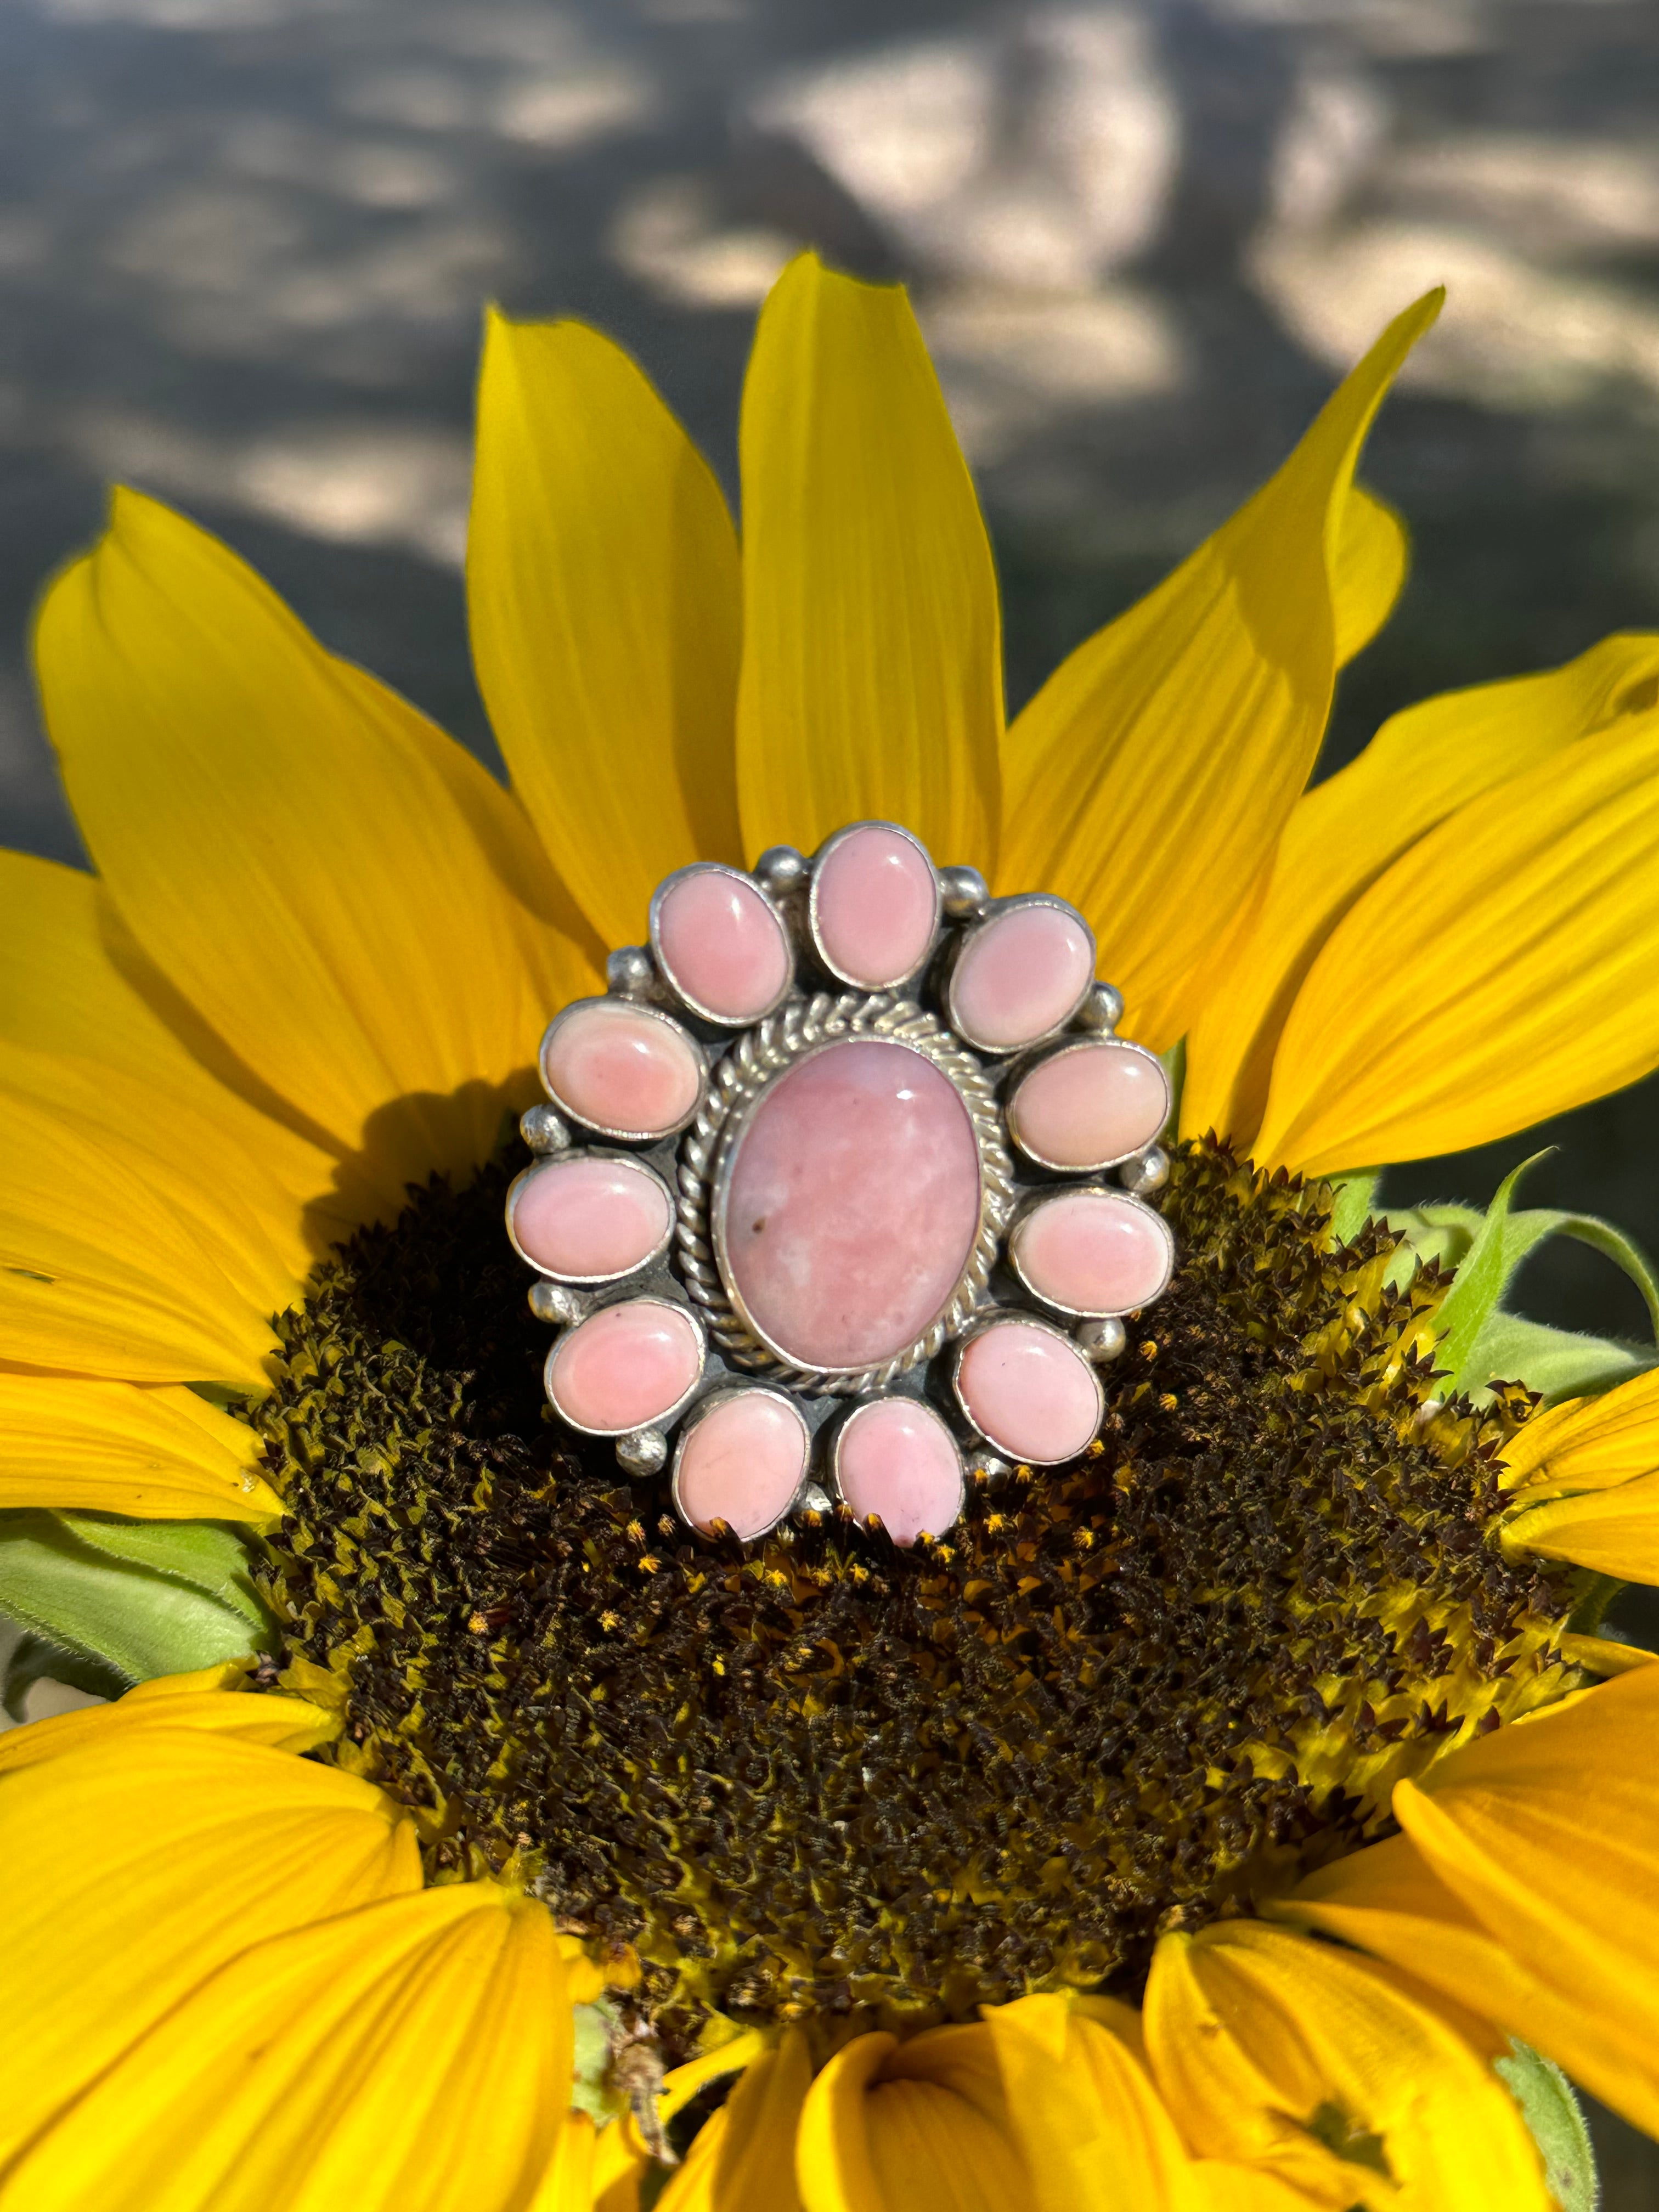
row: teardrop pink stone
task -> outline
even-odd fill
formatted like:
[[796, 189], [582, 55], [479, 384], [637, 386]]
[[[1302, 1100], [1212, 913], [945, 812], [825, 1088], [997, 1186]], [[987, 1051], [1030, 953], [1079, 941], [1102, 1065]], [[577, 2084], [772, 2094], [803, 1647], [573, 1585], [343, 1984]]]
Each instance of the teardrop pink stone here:
[[922, 1534], [945, 1535], [960, 1513], [963, 1497], [963, 1462], [955, 1441], [936, 1412], [920, 1401], [896, 1397], [876, 1401], [854, 1411], [842, 1431], [836, 1447], [836, 1474], [842, 1498], [861, 1522], [875, 1515], [896, 1544], [908, 1547]]
[[854, 984], [872, 991], [888, 988], [913, 975], [927, 955], [936, 923], [939, 899], [936, 877], [925, 855], [910, 839], [881, 824], [860, 825], [844, 835], [817, 867], [811, 904], [819, 946], [834, 970]]
[[718, 1234], [722, 1271], [758, 1328], [781, 1353], [803, 1367], [833, 1370], [874, 1364], [907, 1350], [947, 1307], [975, 1242], [981, 1200], [978, 1148], [966, 1105], [948, 1079], [921, 1054], [890, 1041], [855, 1039], [830, 1046], [801, 1061], [773, 1083], [737, 1143]]
[[1039, 1297], [1073, 1314], [1115, 1316], [1133, 1311], [1158, 1297], [1168, 1285], [1173, 1265], [1173, 1237], [1160, 1215], [1125, 1193], [1077, 1189], [1048, 1199], [1024, 1217], [1015, 1230], [1013, 1246], [1018, 1273]]
[[722, 1519], [739, 1538], [748, 1540], [769, 1530], [788, 1509], [805, 1473], [811, 1443], [805, 1422], [794, 1408], [769, 1393], [754, 1391], [737, 1394], [714, 1407], [686, 1432], [676, 1474], [677, 1495], [683, 1511], [694, 1525], [706, 1531]]
[[957, 1388], [972, 1421], [989, 1442], [1018, 1461], [1036, 1464], [1052, 1464], [1083, 1453], [1097, 1432], [1104, 1405], [1099, 1384], [1089, 1364], [1068, 1340], [1032, 1322], [1012, 1320], [994, 1323], [968, 1344], [960, 1360]]
[[580, 1428], [607, 1434], [624, 1434], [667, 1416], [695, 1385], [702, 1370], [702, 1350], [696, 1328], [685, 1312], [666, 1302], [642, 1299], [626, 1300], [593, 1313], [559, 1340], [548, 1364], [548, 1391], [554, 1407]]
[[1142, 1049], [1118, 1040], [1099, 1039], [1067, 1047], [1036, 1066], [1019, 1082], [1009, 1105], [1010, 1128], [1017, 1141], [1030, 1156], [1054, 1168], [1077, 1170], [1110, 1166], [1143, 1150], [1157, 1138], [1168, 1116], [1170, 1100], [1169, 1080], [1159, 1061]]
[[1093, 977], [1093, 945], [1082, 918], [1059, 906], [1035, 903], [1012, 907], [989, 918], [966, 943], [951, 979], [949, 994], [951, 1024], [968, 1040], [992, 1050], [1012, 1050], [1038, 1040], [1068, 1018], [1080, 1003]]
[[696, 868], [682, 876], [664, 894], [657, 917], [657, 944], [663, 965], [684, 999], [723, 1022], [748, 1023], [765, 1014], [783, 993], [790, 974], [790, 949], [777, 912], [754, 884], [718, 868]]

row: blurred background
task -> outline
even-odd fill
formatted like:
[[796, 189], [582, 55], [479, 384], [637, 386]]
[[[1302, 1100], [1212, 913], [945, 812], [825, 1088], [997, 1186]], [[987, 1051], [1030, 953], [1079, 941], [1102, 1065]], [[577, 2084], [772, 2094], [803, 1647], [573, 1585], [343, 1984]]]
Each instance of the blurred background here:
[[[40, 580], [96, 530], [106, 479], [123, 477], [181, 504], [251, 557], [331, 646], [367, 662], [493, 761], [465, 652], [460, 590], [479, 307], [591, 319], [633, 349], [734, 489], [738, 393], [756, 307], [785, 258], [805, 243], [854, 272], [908, 281], [986, 504], [1006, 593], [1010, 690], [1017, 705], [1071, 646], [1158, 579], [1269, 471], [1383, 321], [1433, 282], [1450, 287], [1443, 320], [1414, 356], [1372, 440], [1365, 473], [1412, 523], [1417, 568], [1392, 625], [1344, 678], [1325, 765], [1348, 758], [1387, 714], [1427, 692], [1559, 661], [1616, 628], [1659, 624], [1659, 10], [1629, 0], [1145, 0], [975, 6], [946, 0], [0, 0], [0, 841], [82, 860], [33, 708], [23, 634]], [[1659, 1246], [1654, 1082], [1550, 1126], [1531, 1200], [1612, 1214]], [[1645, 1334], [1639, 1299], [1604, 1261], [1562, 1243], [1531, 1263], [1522, 1300], [1540, 1318], [1632, 1337]], [[1396, 1174], [1389, 1194], [1486, 1198], [1535, 1136]], [[1610, 2212], [1659, 2208], [1659, 2163], [1628, 2130], [1599, 2121]]]

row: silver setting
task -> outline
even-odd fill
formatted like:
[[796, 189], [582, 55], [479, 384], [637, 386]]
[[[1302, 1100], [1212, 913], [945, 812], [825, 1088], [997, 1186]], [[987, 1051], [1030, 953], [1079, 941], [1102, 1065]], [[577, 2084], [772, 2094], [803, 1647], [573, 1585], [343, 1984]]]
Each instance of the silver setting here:
[[634, 1479], [645, 1479], [658, 1474], [668, 1460], [668, 1445], [665, 1435], [659, 1426], [647, 1426], [617, 1437], [615, 1448], [617, 1460], [624, 1471]]
[[[536, 1162], [516, 1176], [507, 1194], [504, 1210], [507, 1237], [519, 1257], [542, 1275], [562, 1284], [599, 1287], [619, 1281], [653, 1266], [666, 1251], [673, 1234], [674, 1195], [667, 1182], [646, 1162], [630, 1154], [599, 1148], [570, 1150]], [[556, 1273], [529, 1254], [520, 1243], [514, 1222], [520, 1194], [532, 1179], [552, 1166], [585, 1160], [614, 1163], [626, 1172], [644, 1177], [661, 1192], [665, 1203], [665, 1229], [651, 1250], [639, 1260], [621, 1269], [586, 1275]]]
[[1168, 1156], [1160, 1146], [1153, 1145], [1132, 1165], [1124, 1167], [1120, 1178], [1126, 1188], [1138, 1198], [1147, 1198], [1161, 1190], [1169, 1183], [1170, 1164]]
[[[994, 1089], [975, 1060], [938, 1020], [913, 1001], [883, 993], [797, 1001], [742, 1036], [715, 1070], [707, 1102], [680, 1148], [678, 1260], [690, 1294], [708, 1312], [711, 1334], [726, 1357], [741, 1367], [773, 1376], [811, 1395], [878, 1389], [935, 1353], [965, 1325], [986, 1289], [1013, 1201], [1012, 1170]], [[969, 1112], [980, 1155], [981, 1218], [969, 1257], [951, 1300], [925, 1333], [889, 1359], [851, 1369], [822, 1370], [801, 1364], [769, 1340], [744, 1307], [723, 1264], [722, 1215], [736, 1145], [772, 1079], [830, 1045], [860, 1037], [903, 1044], [931, 1061], [953, 1085]]]
[[[1176, 1259], [1174, 1234], [1161, 1215], [1130, 1193], [1085, 1184], [1033, 1193], [1024, 1200], [1008, 1234], [1007, 1266], [1024, 1288], [1048, 1311], [1077, 1320], [1108, 1317], [1115, 1314], [1138, 1311], [1163, 1295], [1172, 1278]], [[1039, 1289], [1027, 1273], [1022, 1252], [1023, 1235], [1033, 1217], [1048, 1205], [1066, 1198], [1092, 1195], [1116, 1206], [1130, 1208], [1155, 1224], [1166, 1251], [1164, 1273], [1158, 1286], [1128, 1307], [1077, 1307], [1066, 1305]]]
[[[827, 974], [851, 991], [895, 990], [921, 971], [932, 957], [938, 945], [942, 908], [941, 888], [930, 857], [918, 838], [898, 824], [878, 817], [848, 823], [823, 842], [813, 856], [806, 910], [807, 925], [814, 955]], [[823, 940], [818, 917], [818, 887], [822, 866], [830, 854], [856, 833], [872, 829], [884, 830], [910, 843], [934, 881], [933, 921], [923, 952], [902, 973], [876, 982], [850, 974], [830, 957]]]
[[[1104, 1031], [1081, 1036], [1065, 1036], [1017, 1062], [1011, 1071], [1006, 1103], [1010, 1137], [1021, 1155], [1038, 1166], [1067, 1175], [1091, 1175], [1129, 1163], [1152, 1159], [1157, 1148], [1135, 1147], [1085, 1163], [1060, 1162], [1042, 1154], [1020, 1133], [1018, 1123], [1018, 1097], [1028, 1079], [1053, 1062], [1079, 1052], [1096, 1052], [1103, 1048], [1135, 1056], [1156, 1071], [1165, 1103], [1159, 1129], [1167, 1122], [1173, 1097], [1167, 1071], [1158, 1056], [1142, 1047]], [[1164, 1180], [1168, 1172], [1167, 1158], [1164, 1162]]]
[[611, 951], [605, 966], [608, 994], [628, 998], [648, 997], [656, 986], [656, 973], [649, 949], [641, 946], [627, 946]]
[[1047, 908], [1058, 911], [1076, 922], [1085, 933], [1090, 948], [1089, 965], [1091, 971], [1098, 951], [1093, 933], [1085, 918], [1066, 901], [1048, 893], [1032, 893], [993, 901], [975, 922], [964, 929], [951, 951], [941, 988], [945, 1018], [953, 1030], [974, 1051], [1000, 1059], [1030, 1049], [1061, 1034], [1089, 998], [1094, 985], [1086, 981], [1064, 1014], [1039, 1033], [1012, 1045], [994, 1043], [976, 1036], [961, 1018], [956, 1005], [956, 984], [968, 955], [976, 943], [1012, 912], [1024, 908]]
[[[781, 1006], [793, 988], [792, 947], [787, 929], [771, 899], [750, 875], [720, 862], [696, 862], [672, 872], [653, 890], [649, 907], [649, 934], [651, 951], [658, 968], [669, 988], [694, 1016], [713, 1026], [726, 1030], [747, 1029], [752, 1022], [764, 1020]], [[696, 875], [719, 875], [733, 880], [750, 891], [757, 891], [782, 937], [786, 953], [785, 981], [771, 1003], [753, 1016], [735, 1017], [717, 1012], [693, 997], [677, 976], [662, 948], [660, 931], [662, 908], [675, 886]]]
[[671, 1493], [675, 1511], [687, 1526], [696, 1527], [684, 1503], [681, 1486], [684, 1462], [688, 1445], [704, 1419], [724, 1406], [757, 1395], [781, 1405], [801, 1428], [803, 1446], [801, 1477], [776, 1516], [763, 1527], [740, 1536], [740, 1541], [757, 1541], [776, 1530], [798, 1510], [805, 1491], [810, 1486], [812, 1451], [812, 1432], [802, 1408], [788, 1391], [765, 1384], [739, 1382], [714, 1390], [701, 1401], [683, 1426], [674, 1453]]
[[535, 1319], [563, 1328], [574, 1327], [593, 1310], [594, 1301], [575, 1290], [543, 1277], [530, 1286], [526, 1301]]
[[[961, 1386], [961, 1364], [969, 1348], [981, 1336], [1000, 1323], [1013, 1322], [1040, 1330], [1057, 1339], [1074, 1352], [1079, 1349], [1071, 1336], [1051, 1321], [1024, 1309], [1002, 1308], [977, 1316], [974, 1325], [956, 1345], [950, 1368], [951, 1390], [962, 1419], [973, 1435], [983, 1438], [995, 1454], [1006, 1454], [1018, 1464], [1036, 1467], [1060, 1464], [1076, 1455], [1067, 1454], [1055, 1460], [1038, 1459], [1015, 1452], [1013, 1448], [983, 1428], [974, 1417]], [[1094, 1362], [1089, 1361], [1086, 1369], [1094, 1388], [1097, 1407], [1094, 1434], [1097, 1436], [1106, 1412], [1104, 1395]]]
[[665, 1430], [678, 1420], [702, 1389], [708, 1365], [707, 1333], [701, 1316], [680, 1299], [631, 1290], [627, 1297], [591, 1303], [580, 1319], [586, 1321], [619, 1304], [664, 1306], [685, 1318], [692, 1328], [699, 1349], [699, 1372], [686, 1391], [671, 1406], [658, 1412], [646, 1428], [591, 1427], [575, 1420], [559, 1403], [553, 1390], [553, 1364], [574, 1330], [564, 1331], [550, 1347], [544, 1363], [544, 1383], [550, 1404], [562, 1422], [577, 1433], [596, 1438], [614, 1439], [647, 1433], [648, 1429]]
[[767, 848], [757, 861], [753, 873], [761, 888], [775, 901], [782, 900], [806, 885], [812, 866], [800, 852], [791, 846], [781, 845]]
[[968, 866], [950, 866], [938, 871], [943, 911], [951, 921], [960, 922], [977, 920], [986, 914], [992, 902], [986, 880], [979, 871]]
[[572, 1142], [571, 1130], [551, 1105], [538, 1103], [526, 1109], [520, 1118], [520, 1131], [523, 1140], [532, 1153], [542, 1156], [565, 1151]]
[[1097, 981], [1079, 1007], [1074, 1018], [1079, 1028], [1107, 1036], [1113, 1036], [1124, 1012], [1125, 1003], [1121, 993], [1110, 984]]
[[1073, 1340], [1083, 1355], [1094, 1364], [1109, 1364], [1121, 1357], [1127, 1346], [1127, 1335], [1122, 1319], [1115, 1316], [1094, 1317], [1083, 1321], [1073, 1332]]
[[661, 1008], [629, 998], [624, 1008], [629, 1015], [659, 1022], [688, 1048], [696, 1066], [699, 1078], [696, 1098], [689, 1111], [668, 1127], [658, 1130], [632, 1130], [590, 1120], [556, 1092], [547, 1073], [548, 1055], [561, 1026], [580, 1012], [597, 1006], [614, 1011], [625, 1003], [611, 997], [591, 997], [572, 1001], [556, 1014], [544, 1033], [538, 1050], [538, 1062], [544, 1085], [556, 1106], [584, 1129], [621, 1144], [654, 1145], [681, 1132], [695, 1120], [707, 1097], [708, 1075], [706, 1053], [684, 1024]]

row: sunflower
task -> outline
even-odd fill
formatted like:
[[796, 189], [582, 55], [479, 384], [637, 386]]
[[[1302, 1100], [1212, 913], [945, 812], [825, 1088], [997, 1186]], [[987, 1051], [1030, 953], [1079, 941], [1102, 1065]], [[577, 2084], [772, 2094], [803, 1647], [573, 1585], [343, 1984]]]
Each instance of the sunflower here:
[[[1498, 1139], [1659, 1065], [1659, 638], [1614, 637], [1562, 669], [1415, 707], [1310, 792], [1337, 672], [1384, 621], [1407, 569], [1402, 526], [1353, 476], [1368, 423], [1437, 299], [1391, 325], [1267, 485], [1146, 599], [1083, 644], [1005, 729], [994, 572], [973, 490], [906, 299], [803, 258], [763, 308], [743, 401], [743, 554], [714, 477], [634, 364], [591, 330], [489, 322], [468, 580], [476, 662], [512, 792], [369, 675], [325, 651], [231, 552], [176, 514], [123, 490], [102, 540], [49, 587], [35, 641], [45, 714], [96, 874], [9, 854], [0, 869], [0, 1602], [33, 1632], [29, 1659], [126, 1693], [0, 1737], [0, 1933], [15, 1994], [1, 2015], [0, 2211], [292, 2212], [292, 2208], [898, 2212], [903, 2208], [1525, 2208], [1588, 2203], [1588, 2148], [1565, 2073], [1659, 2135], [1659, 1667], [1596, 1626], [1618, 1581], [1659, 1581], [1659, 1389], [1652, 1352], [1541, 1329], [1501, 1302], [1518, 1260], [1547, 1233], [1585, 1237], [1654, 1287], [1616, 1230], [1515, 1206], [1376, 1211], [1379, 1166]], [[1182, 1087], [1166, 1206], [1182, 1264], [1124, 1354], [1091, 1451], [976, 1490], [950, 1541], [882, 1549], [820, 1522], [750, 1544], [699, 1539], [549, 1425], [500, 1214], [538, 1031], [639, 931], [652, 885], [692, 859], [744, 864], [867, 817], [895, 820], [1000, 889], [1055, 892], [1089, 918], [1135, 1035]]]

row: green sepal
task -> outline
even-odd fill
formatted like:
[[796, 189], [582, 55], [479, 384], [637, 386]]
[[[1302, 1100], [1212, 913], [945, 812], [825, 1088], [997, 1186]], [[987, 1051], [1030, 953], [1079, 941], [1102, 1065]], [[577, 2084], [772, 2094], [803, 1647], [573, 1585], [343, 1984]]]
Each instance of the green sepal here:
[[1522, 1175], [1547, 1154], [1540, 1152], [1516, 1166], [1500, 1185], [1456, 1269], [1452, 1285], [1441, 1306], [1437, 1318], [1441, 1336], [1437, 1358], [1454, 1391], [1468, 1384], [1471, 1359], [1480, 1334], [1494, 1310], [1521, 1255], [1510, 1258], [1512, 1240], [1508, 1232], [1511, 1197]]
[[1328, 1179], [1333, 1195], [1332, 1233], [1335, 1243], [1343, 1245], [1351, 1244], [1376, 1212], [1380, 1173], [1376, 1170], [1360, 1170]]
[[191, 1671], [275, 1646], [273, 1632], [246, 1578], [246, 1554], [228, 1532], [211, 1523], [149, 1524], [37, 1510], [0, 1514], [0, 1609], [28, 1633], [62, 1649], [76, 1660], [100, 1663], [123, 1686], [159, 1675]]
[[1166, 1145], [1173, 1143], [1178, 1133], [1187, 1062], [1187, 1041], [1184, 1036], [1159, 1057], [1170, 1085], [1170, 1108], [1158, 1140]]
[[1659, 1364], [1659, 1348], [1556, 1328], [1499, 1309], [1489, 1316], [1475, 1340], [1468, 1362], [1468, 1387], [1483, 1389], [1495, 1380], [1517, 1381], [1540, 1395], [1548, 1406], [1574, 1396], [1595, 1396]]
[[1569, 2081], [1555, 2063], [1516, 2039], [1510, 2038], [1511, 2056], [1494, 2062], [1495, 2069], [1516, 2100], [1542, 2158], [1547, 2185], [1563, 2212], [1595, 2212], [1601, 2195], [1591, 2139], [1581, 2107]]
[[0, 1705], [13, 1722], [25, 1721], [27, 1694], [35, 1683], [46, 1678], [104, 1699], [118, 1697], [130, 1686], [126, 1679], [102, 1661], [76, 1653], [38, 1635], [24, 1634], [17, 1639], [5, 1664]]
[[603, 1998], [595, 2002], [579, 2004], [573, 2008], [574, 2037], [572, 2107], [588, 2113], [597, 2127], [602, 2127], [628, 2110], [628, 2100], [613, 2084], [612, 2056], [619, 2020], [617, 2006]]

